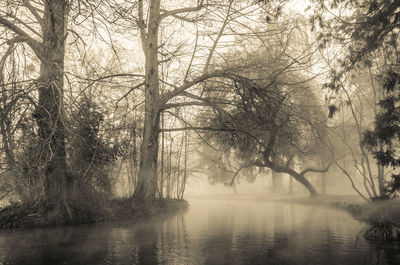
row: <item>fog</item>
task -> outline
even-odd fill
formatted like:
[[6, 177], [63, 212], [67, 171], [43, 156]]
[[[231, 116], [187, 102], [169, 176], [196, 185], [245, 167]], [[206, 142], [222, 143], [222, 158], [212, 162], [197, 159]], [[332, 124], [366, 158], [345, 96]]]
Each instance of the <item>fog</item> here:
[[400, 234], [400, 125], [400, 0], [394, 0], [102, 0], [0, 0], [0, 264], [365, 264], [400, 264], [399, 244]]
[[205, 264], [279, 264], [329, 264], [395, 264], [399, 261], [398, 250], [395, 245], [384, 245], [379, 247], [359, 236], [361, 224], [343, 211], [321, 207], [283, 203], [272, 203], [264, 200], [191, 198], [189, 210], [172, 214], [152, 218], [132, 224], [129, 220], [98, 225], [31, 230], [22, 232], [17, 231], [13, 232], [5, 231], [0, 232], [0, 259], [6, 264], [61, 264], [66, 262], [70, 264], [165, 264], [177, 265], [190, 264], [196, 265]]
[[[289, 194], [289, 176], [282, 176], [282, 190], [277, 192], [273, 190], [273, 183], [271, 174], [258, 177], [255, 181], [249, 182], [246, 180], [242, 180], [238, 179], [235, 184], [236, 188], [236, 193], [234, 188], [226, 183], [212, 184], [208, 181], [208, 176], [204, 175], [196, 176], [189, 179], [187, 183], [187, 187], [185, 193], [185, 198], [190, 198], [194, 196], [202, 196], [206, 197], [209, 195], [226, 195], [230, 194], [235, 195], [247, 195], [251, 194], [258, 195], [263, 195], [271, 197], [277, 196], [281, 197], [287, 195], [308, 196], [308, 192], [301, 184], [293, 183], [293, 192]], [[356, 195], [356, 194], [349, 184], [348, 179], [343, 175], [338, 174], [336, 175], [329, 175], [328, 180], [329, 182], [327, 190], [327, 194], [334, 195]], [[316, 177], [318, 180], [319, 176]]]

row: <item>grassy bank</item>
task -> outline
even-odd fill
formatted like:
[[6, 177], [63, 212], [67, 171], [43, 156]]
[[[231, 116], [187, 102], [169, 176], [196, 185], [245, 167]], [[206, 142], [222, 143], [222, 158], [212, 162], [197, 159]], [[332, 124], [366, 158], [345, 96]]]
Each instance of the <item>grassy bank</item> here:
[[381, 240], [400, 241], [400, 200], [391, 200], [389, 201], [380, 201], [367, 203], [358, 207], [347, 206], [347, 210], [357, 219], [362, 221], [368, 224], [369, 226], [365, 232], [365, 237], [368, 239], [377, 240]]
[[[145, 208], [132, 210], [132, 201], [129, 199], [118, 199], [95, 205], [82, 202], [73, 202], [69, 203], [68, 210], [56, 206], [49, 203], [42, 203], [38, 202], [30, 204], [13, 204], [1, 209], [0, 210], [0, 228], [20, 228], [43, 227], [62, 225], [84, 224], [110, 221], [122, 219], [135, 219], [167, 213], [187, 208], [189, 204], [184, 200], [178, 200], [172, 199], [158, 200]], [[62, 211], [68, 211], [70, 218], [66, 218]]]
[[293, 203], [324, 206], [337, 208], [338, 209], [342, 209], [350, 213], [354, 218], [367, 224], [368, 226], [365, 231], [365, 238], [373, 240], [379, 240], [400, 241], [400, 200], [398, 199], [383, 201], [366, 202], [357, 196], [349, 195], [320, 195], [316, 197], [291, 197], [279, 198], [272, 199], [275, 201]]
[[356, 205], [363, 205], [367, 203], [358, 196], [354, 195], [320, 195], [313, 197], [305, 195], [287, 195], [279, 196], [280, 195], [271, 197], [272, 201], [284, 202], [301, 204], [314, 205], [326, 206], [330, 207], [332, 206], [349, 205], [349, 204]]

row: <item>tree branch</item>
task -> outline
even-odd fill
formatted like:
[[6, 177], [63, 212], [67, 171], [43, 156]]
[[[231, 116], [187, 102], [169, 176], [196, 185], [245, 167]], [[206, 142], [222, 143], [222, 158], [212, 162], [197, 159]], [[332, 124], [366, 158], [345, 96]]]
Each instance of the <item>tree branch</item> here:
[[236, 131], [235, 129], [225, 128], [204, 127], [182, 127], [180, 128], [168, 128], [160, 129], [160, 132], [172, 132], [183, 131], [194, 130], [211, 131], [231, 132]]
[[229, 21], [230, 12], [233, 1], [234, 0], [229, 1], [229, 5], [227, 13], [219, 32], [216, 38], [213, 43], [213, 45], [210, 50], [210, 52], [207, 58], [203, 71], [203, 73], [207, 73], [211, 60], [216, 49], [219, 41], [222, 36], [226, 26], [228, 25]]
[[183, 16], [179, 16], [178, 14], [187, 13], [193, 12], [201, 10], [204, 6], [204, 0], [203, 0], [195, 7], [189, 7], [172, 10], [171, 11], [165, 10], [161, 10], [161, 11], [165, 12], [160, 15], [160, 21], [165, 18], [169, 16], [173, 16], [179, 19]]
[[4, 17], [9, 17], [15, 20], [16, 21], [10, 22], [15, 25], [16, 25], [16, 22], [20, 23], [22, 25], [41, 38], [42, 38], [42, 35], [32, 27], [28, 24], [28, 23], [12, 14], [6, 13]]
[[288, 159], [286, 163], [286, 166], [289, 167], [290, 165], [290, 164], [295, 156], [295, 154], [292, 154]]
[[3, 17], [0, 16], [0, 24], [4, 26], [18, 35], [19, 41], [20, 42], [26, 42], [34, 51], [38, 57], [42, 58], [41, 53], [42, 55], [41, 43], [31, 37], [27, 33], [17, 26], [8, 20]]
[[172, 103], [163, 105], [163, 108], [162, 106], [161, 111], [172, 108], [175, 108], [189, 106], [210, 106], [210, 104], [204, 102], [194, 101], [190, 101], [190, 102]]
[[122, 97], [118, 99], [116, 103], [116, 107], [117, 107], [120, 101], [125, 98], [134, 90], [139, 88], [144, 85], [145, 85], [145, 82], [142, 82], [130, 88], [128, 92], [125, 93]]
[[243, 164], [236, 172], [232, 178], [232, 179], [229, 184], [231, 185], [229, 186], [233, 186], [234, 181], [236, 177], [243, 168], [244, 166]]
[[138, 3], [138, 25], [140, 32], [142, 47], [145, 54], [147, 53], [146, 42], [147, 44], [147, 39], [146, 24], [144, 20], [143, 7], [143, 0], [139, 0]]
[[216, 71], [216, 72], [204, 74], [197, 78], [189, 82], [187, 82], [180, 87], [176, 86], [174, 91], [168, 92], [163, 95], [161, 101], [165, 104], [170, 100], [176, 96], [180, 95], [183, 92], [191, 87], [204, 81], [208, 79], [219, 77], [227, 78], [233, 80], [237, 80], [238, 78], [231, 74], [230, 74], [226, 71]]
[[332, 163], [330, 163], [326, 168], [322, 169], [317, 169], [309, 168], [305, 169], [299, 173], [301, 174], [299, 175], [303, 175], [303, 177], [306, 173], [310, 172], [319, 173], [324, 173], [328, 171], [330, 166], [331, 166]]
[[29, 0], [23, 0], [24, 5], [25, 5], [32, 14], [36, 19], [37, 21], [40, 25], [43, 31], [43, 27], [44, 25], [42, 17], [39, 15], [35, 8], [36, 7], [34, 7], [30, 4]]
[[197, 26], [196, 29], [196, 36], [194, 45], [194, 49], [192, 53], [190, 61], [185, 75], [184, 82], [186, 82], [190, 73], [191, 68], [194, 60], [198, 45], [199, 32]]

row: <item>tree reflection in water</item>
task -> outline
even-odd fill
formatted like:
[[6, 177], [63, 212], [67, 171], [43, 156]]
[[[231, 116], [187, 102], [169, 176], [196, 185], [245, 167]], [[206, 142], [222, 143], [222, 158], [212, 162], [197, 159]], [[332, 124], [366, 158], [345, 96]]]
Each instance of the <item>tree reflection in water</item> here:
[[400, 264], [400, 248], [398, 244], [369, 243], [360, 235], [361, 224], [342, 211], [316, 207], [264, 202], [193, 200], [189, 211], [150, 219], [134, 224], [130, 221], [84, 226], [25, 230], [27, 231], [8, 231], [4, 230], [0, 232], [0, 264], [169, 264], [173, 265], [188, 264], [223, 264], [283, 264], [341, 264]]

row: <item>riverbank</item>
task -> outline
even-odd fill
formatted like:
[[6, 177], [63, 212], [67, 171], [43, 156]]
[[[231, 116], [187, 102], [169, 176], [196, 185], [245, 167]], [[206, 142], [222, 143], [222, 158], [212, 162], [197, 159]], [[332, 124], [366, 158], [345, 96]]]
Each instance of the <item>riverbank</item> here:
[[273, 201], [291, 203], [313, 205], [317, 205], [329, 207], [333, 207], [344, 210], [350, 213], [354, 218], [367, 224], [368, 226], [365, 230], [364, 234], [367, 239], [377, 240], [400, 241], [400, 200], [396, 199], [385, 201], [374, 201], [368, 202], [355, 195], [321, 195], [314, 197], [300, 197], [292, 196], [272, 199]]
[[[131, 199], [117, 199], [94, 205], [90, 205], [86, 203], [79, 202], [70, 203], [68, 209], [58, 207], [49, 203], [45, 204], [41, 203], [25, 204], [13, 204], [0, 209], [0, 229], [8, 228], [19, 229], [23, 228], [44, 227], [67, 225], [86, 224], [113, 221], [123, 219], [128, 219], [133, 220], [145, 217], [155, 216], [188, 208], [188, 202], [184, 200], [169, 199], [161, 200], [157, 200], [152, 204], [144, 208], [133, 210]], [[67, 210], [69, 218], [65, 218]]]
[[358, 196], [356, 195], [320, 195], [312, 197], [305, 195], [277, 195], [255, 194], [214, 194], [216, 195], [198, 196], [194, 196], [194, 198], [229, 200], [247, 200], [268, 201], [284, 203], [311, 205], [334, 208], [346, 211], [351, 214], [353, 218], [362, 222], [367, 225], [364, 232], [365, 238], [373, 240], [377, 240], [400, 241], [400, 199], [395, 199], [387, 201], [375, 201], [367, 202]]

